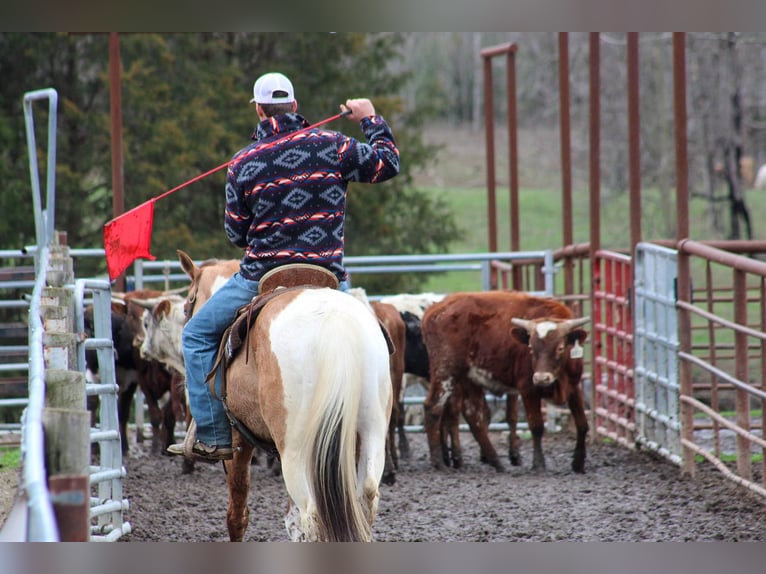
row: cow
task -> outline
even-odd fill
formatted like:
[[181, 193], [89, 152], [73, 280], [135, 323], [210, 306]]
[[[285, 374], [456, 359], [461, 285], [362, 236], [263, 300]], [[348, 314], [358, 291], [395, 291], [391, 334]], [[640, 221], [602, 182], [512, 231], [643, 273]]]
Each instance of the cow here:
[[406, 415], [407, 411], [404, 406], [404, 397], [407, 387], [416, 384], [420, 384], [427, 390], [429, 373], [429, 364], [427, 351], [421, 335], [421, 322], [424, 311], [432, 304], [443, 299], [443, 295], [431, 293], [421, 293], [419, 294], [399, 294], [382, 297], [379, 302], [390, 304], [397, 309], [403, 321], [405, 329], [404, 356], [404, 373], [401, 385], [401, 392], [397, 395], [398, 407], [398, 414], [397, 427], [399, 438], [399, 451], [402, 459], [409, 459], [410, 451], [404, 428], [406, 421]]
[[[185, 370], [181, 338], [183, 327], [186, 321], [190, 300], [196, 296], [193, 292], [188, 298], [170, 294], [142, 299], [132, 299], [132, 305], [142, 308], [140, 328], [135, 329], [137, 334], [134, 343], [143, 358], [161, 363], [168, 369], [179, 374], [180, 381], [177, 391], [185, 397]], [[239, 268], [239, 260], [209, 260], [218, 263], [222, 274], [217, 277], [212, 285], [203, 287], [213, 292], [217, 291]], [[278, 459], [267, 453], [267, 463], [274, 475], [279, 475], [281, 471]], [[179, 257], [185, 270], [195, 268], [193, 263], [187, 254], [179, 251]], [[194, 460], [185, 457], [181, 472], [186, 475], [194, 470]], [[187, 429], [192, 419], [187, 409], [185, 416]], [[258, 464], [257, 456], [253, 455], [253, 463]]]
[[141, 315], [141, 326], [136, 332], [134, 343], [143, 358], [160, 362], [167, 368], [181, 375], [185, 380], [185, 369], [181, 343], [181, 338], [185, 317], [185, 310], [186, 298], [175, 295], [145, 299], [135, 299], [131, 302], [136, 306], [144, 308]]
[[[137, 332], [137, 322], [143, 314], [143, 309], [131, 304], [131, 298], [159, 296], [163, 292], [152, 290], [142, 290], [125, 293], [115, 293], [111, 313], [112, 337], [115, 355], [115, 376], [118, 387], [118, 418], [120, 429], [121, 447], [124, 455], [129, 453], [129, 445], [127, 437], [127, 426], [136, 389], [140, 388], [145, 397], [149, 412], [149, 417], [152, 428], [152, 452], [164, 452], [164, 448], [174, 441], [173, 435], [176, 421], [183, 417], [184, 406], [179, 403], [178, 389], [179, 383], [178, 379], [158, 362], [145, 360], [134, 346], [134, 338]], [[98, 380], [98, 366], [95, 351], [86, 351], [87, 379], [93, 381]], [[92, 334], [92, 310], [87, 310], [85, 315], [86, 331]], [[139, 441], [143, 438], [139, 428]]]
[[[521, 395], [533, 441], [533, 470], [545, 470], [545, 461], [541, 445], [544, 427], [541, 405], [543, 400], [568, 405], [576, 428], [576, 443], [572, 464], [573, 472], [583, 473], [586, 450], [585, 442], [588, 426], [580, 383], [583, 367], [583, 345], [588, 333], [581, 328], [590, 318], [575, 318], [567, 306], [552, 299], [513, 291], [453, 293], [424, 311], [422, 330], [430, 361], [430, 387], [424, 405], [431, 465], [438, 470], [445, 467], [442, 431], [442, 417], [446, 409], [453, 408], [452, 413], [462, 411], [481, 450], [481, 458], [499, 471], [505, 470], [489, 438], [484, 396], [487, 392], [500, 396], [506, 395], [507, 420], [510, 430], [509, 459], [512, 465], [521, 465], [521, 460], [516, 432], [518, 395]], [[459, 444], [453, 445], [452, 456], [458, 458], [456, 466], [462, 463]]]
[[[391, 375], [393, 401], [386, 444], [386, 461], [381, 481], [385, 484], [391, 485], [395, 483], [395, 473], [398, 469], [397, 434], [400, 418], [400, 403], [398, 398], [401, 394], [405, 356], [405, 325], [397, 309], [392, 305], [378, 301], [370, 301], [364, 288], [356, 287], [348, 289], [349, 294], [367, 305], [378, 320], [385, 327], [393, 347], [389, 359], [390, 377]], [[399, 448], [408, 453], [408, 444], [402, 428], [399, 434]]]

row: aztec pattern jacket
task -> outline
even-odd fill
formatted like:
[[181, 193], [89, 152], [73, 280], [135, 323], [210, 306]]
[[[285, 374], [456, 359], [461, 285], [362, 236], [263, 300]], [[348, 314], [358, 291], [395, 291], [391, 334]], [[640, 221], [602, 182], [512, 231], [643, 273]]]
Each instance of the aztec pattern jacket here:
[[364, 143], [338, 132], [319, 128], [289, 137], [290, 132], [295, 132], [310, 125], [302, 115], [291, 113], [266, 119], [259, 124], [253, 136], [254, 142], [237, 153], [228, 167], [226, 185], [226, 206], [224, 226], [228, 238], [235, 245], [246, 250], [239, 270], [246, 279], [257, 280], [270, 269], [288, 263], [313, 263], [331, 270], [340, 281], [348, 278], [343, 264], [344, 228], [347, 186], [349, 182], [380, 183], [393, 177], [399, 173], [399, 152], [391, 130], [383, 118], [378, 115], [362, 119], [360, 125], [368, 141]]

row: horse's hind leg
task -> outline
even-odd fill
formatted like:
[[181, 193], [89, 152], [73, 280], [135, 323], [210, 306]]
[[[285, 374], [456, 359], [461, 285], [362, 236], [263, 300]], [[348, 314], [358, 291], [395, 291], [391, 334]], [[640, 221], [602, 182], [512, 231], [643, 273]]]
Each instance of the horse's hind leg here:
[[231, 541], [242, 541], [248, 524], [249, 516], [248, 499], [250, 483], [250, 463], [254, 448], [239, 440], [240, 450], [235, 451], [233, 459], [225, 462], [229, 492], [229, 503], [227, 513], [227, 527]]

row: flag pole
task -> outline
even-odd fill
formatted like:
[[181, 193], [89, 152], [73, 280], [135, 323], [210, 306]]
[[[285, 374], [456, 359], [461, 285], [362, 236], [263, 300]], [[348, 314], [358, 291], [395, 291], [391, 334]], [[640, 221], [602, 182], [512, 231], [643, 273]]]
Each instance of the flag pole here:
[[[103, 230], [105, 253], [110, 280], [115, 281], [135, 259], [142, 258], [155, 259], [150, 253], [150, 241], [153, 213], [153, 204], [157, 201], [228, 166], [242, 158], [235, 158], [224, 163], [136, 206], [127, 212], [122, 213], [106, 223]], [[279, 139], [257, 146], [251, 152], [256, 153], [270, 148], [289, 139], [350, 114], [351, 110], [346, 109], [342, 112], [301, 129], [287, 134]], [[125, 236], [120, 227], [122, 221], [128, 221], [123, 218], [128, 218], [134, 221], [133, 225], [140, 225], [143, 231], [130, 238]]]

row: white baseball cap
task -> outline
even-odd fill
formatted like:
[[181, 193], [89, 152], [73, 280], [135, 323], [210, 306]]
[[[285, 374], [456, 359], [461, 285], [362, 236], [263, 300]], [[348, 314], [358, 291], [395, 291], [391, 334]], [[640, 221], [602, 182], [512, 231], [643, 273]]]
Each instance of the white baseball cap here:
[[271, 72], [260, 76], [255, 82], [253, 88], [253, 98], [249, 101], [252, 103], [265, 104], [288, 103], [295, 101], [293, 86], [289, 79], [281, 73]]

